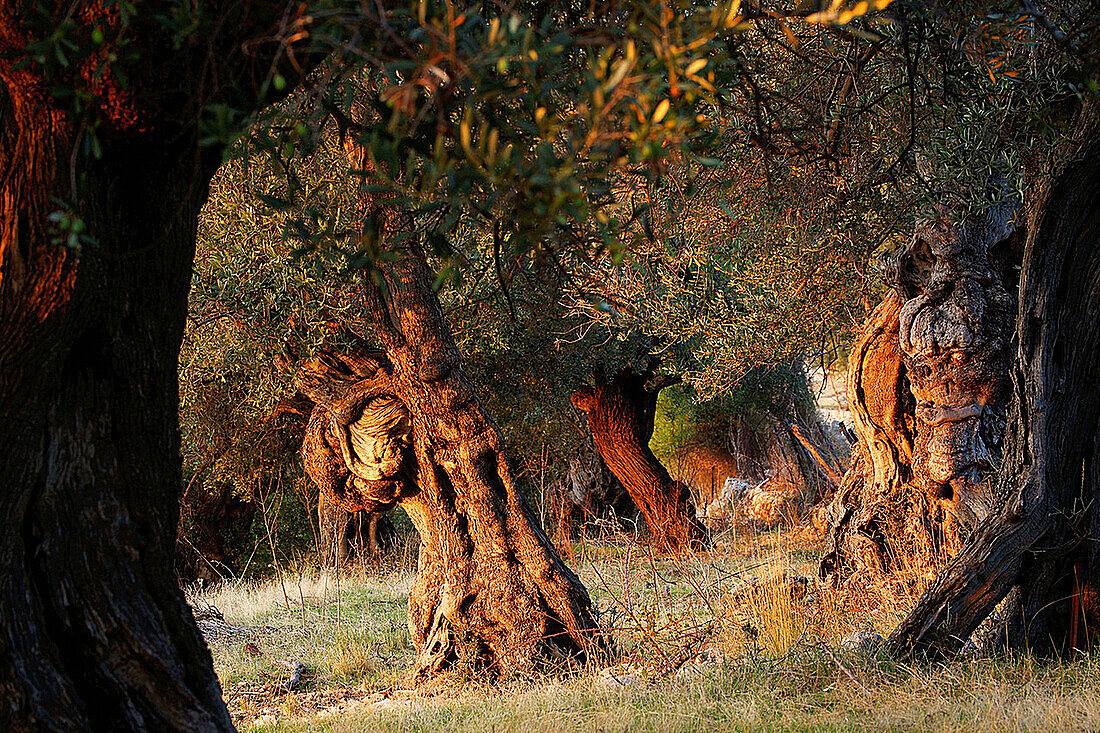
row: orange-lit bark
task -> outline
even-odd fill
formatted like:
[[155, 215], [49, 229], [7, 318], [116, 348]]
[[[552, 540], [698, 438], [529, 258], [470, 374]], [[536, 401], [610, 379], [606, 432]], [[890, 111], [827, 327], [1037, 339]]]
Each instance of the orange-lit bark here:
[[1100, 639], [1100, 508], [1100, 392], [1096, 386], [1100, 379], [1100, 218], [1100, 106], [1092, 98], [1083, 105], [1078, 122], [1079, 150], [1028, 208], [1026, 244], [1020, 273], [1019, 306], [1013, 350], [1012, 386], [1015, 399], [1010, 410], [995, 511], [967, 538], [962, 548], [888, 640], [894, 652], [905, 655], [942, 653], [965, 640], [1003, 599], [999, 640], [1020, 651], [1064, 654], [1093, 645]]
[[679, 553], [701, 545], [706, 532], [698, 520], [689, 489], [683, 484], [674, 480], [649, 448], [660, 382], [652, 373], [640, 374], [625, 370], [609, 380], [598, 374], [594, 386], [584, 386], [572, 394], [573, 405], [586, 413], [594, 442], [605, 463], [626, 489], [643, 516], [655, 545], [670, 552]]
[[[308, 365], [298, 380], [299, 387], [316, 403], [302, 448], [306, 470], [325, 495], [348, 510], [377, 511], [399, 503], [421, 536], [417, 574], [409, 596], [408, 625], [417, 653], [412, 680], [425, 683], [448, 672], [459, 659], [464, 644], [489, 671], [506, 675], [530, 671], [540, 660], [583, 661], [604, 650], [606, 642], [589, 595], [578, 577], [561, 559], [521, 493], [502, 436], [468, 378], [433, 285], [434, 277], [419, 243], [412, 216], [391, 203], [365, 200], [363, 207], [379, 221], [387, 257], [381, 265], [382, 285], [368, 279], [363, 291], [378, 350], [364, 348], [325, 356]], [[363, 151], [349, 144], [354, 167], [363, 168]]]

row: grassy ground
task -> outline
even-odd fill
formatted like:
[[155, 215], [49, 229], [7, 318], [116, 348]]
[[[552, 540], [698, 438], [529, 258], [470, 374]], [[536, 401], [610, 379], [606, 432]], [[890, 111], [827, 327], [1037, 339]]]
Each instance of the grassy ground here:
[[[448, 731], [671, 730], [1100, 730], [1100, 660], [1087, 657], [1054, 665], [1025, 658], [966, 660], [914, 668], [846, 649], [842, 640], [855, 630], [887, 633], [913, 599], [897, 593], [839, 600], [817, 585], [809, 571], [818, 551], [813, 542], [789, 533], [730, 537], [715, 551], [683, 562], [656, 558], [623, 537], [575, 548], [574, 563], [615, 636], [620, 657], [611, 668], [591, 668], [488, 685], [472, 676], [444, 693], [424, 696], [402, 689], [401, 678], [413, 658], [405, 623], [405, 603], [412, 575], [402, 568], [333, 577], [293, 577], [257, 585], [227, 586], [192, 597], [235, 721], [245, 730], [270, 731], [444, 730]], [[283, 689], [294, 661], [305, 665], [305, 680], [291, 693]]]

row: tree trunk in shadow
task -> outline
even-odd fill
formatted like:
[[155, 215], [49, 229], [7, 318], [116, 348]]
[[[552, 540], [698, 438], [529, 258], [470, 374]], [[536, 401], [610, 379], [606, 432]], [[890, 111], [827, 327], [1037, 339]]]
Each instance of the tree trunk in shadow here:
[[1092, 644], [1100, 627], [1100, 571], [1097, 538], [1100, 534], [1100, 393], [1096, 386], [1100, 378], [1100, 168], [1100, 111], [1094, 100], [1085, 104], [1078, 127], [1082, 144], [1076, 158], [1057, 174], [1028, 212], [1028, 234], [1021, 272], [1012, 376], [1012, 403], [998, 487], [998, 507], [968, 538], [962, 548], [888, 640], [892, 652], [904, 656], [937, 654], [959, 647], [1004, 598], [1008, 599], [997, 625], [1001, 638], [1014, 648], [1036, 652], [1063, 653]]
[[[294, 83], [317, 59], [305, 49], [289, 63], [289, 42], [247, 43], [255, 39], [286, 39], [287, 5], [263, 2], [205, 6], [202, 39], [148, 9], [132, 14], [126, 27], [111, 4], [33, 6], [0, 0], [0, 440], [0, 511], [6, 519], [0, 538], [0, 719], [12, 730], [233, 730], [210, 655], [172, 571], [182, 478], [181, 474], [177, 363], [183, 332], [198, 216], [223, 150], [218, 144], [202, 145], [199, 127], [211, 108], [258, 104], [258, 81], [277, 70]], [[106, 37], [95, 50], [65, 44], [66, 61], [43, 63], [39, 46], [54, 46], [49, 34], [71, 20], [73, 37], [85, 38], [93, 26]]]
[[586, 413], [593, 440], [603, 461], [625, 488], [644, 517], [653, 542], [660, 549], [677, 554], [702, 546], [706, 532], [698, 519], [689, 489], [683, 483], [674, 481], [650, 448], [658, 392], [666, 384], [650, 370], [642, 374], [623, 369], [611, 381], [598, 372], [593, 385], [580, 388], [571, 395], [574, 406]]
[[177, 535], [176, 566], [177, 578], [210, 584], [235, 578], [239, 570], [235, 561], [235, 549], [248, 537], [256, 509], [254, 504], [234, 494], [232, 485], [214, 482], [212, 486], [198, 486], [181, 498], [181, 521]]
[[569, 460], [567, 474], [551, 487], [550, 493], [555, 531], [555, 543], [563, 552], [570, 552], [574, 541], [579, 535], [603, 533], [609, 529], [629, 531], [636, 527], [638, 512], [630, 496], [604, 462], [589, 434]]
[[[736, 516], [759, 529], [773, 528], [783, 523], [802, 524], [811, 508], [835, 494], [850, 453], [850, 441], [839, 424], [831, 426], [824, 422], [812, 397], [805, 374], [800, 370], [792, 373], [792, 381], [765, 406], [736, 415], [729, 423], [728, 442], [737, 462], [736, 477], [724, 486], [720, 495], [707, 507], [706, 516], [718, 526], [731, 521], [730, 510], [736, 510]], [[816, 526], [822, 508], [818, 506], [812, 516]]]
[[383, 513], [351, 512], [334, 503], [322, 492], [318, 502], [318, 513], [322, 566], [330, 568], [340, 568], [354, 562], [366, 562], [377, 561], [392, 550], [396, 543], [396, 531], [388, 518]]
[[198, 159], [195, 138], [175, 129], [111, 132], [99, 161], [81, 160], [83, 222], [96, 241], [77, 251], [57, 242], [46, 216], [69, 196], [69, 157], [78, 143], [70, 121], [51, 104], [45, 82], [34, 78], [34, 64], [16, 72], [5, 52], [17, 25], [10, 8], [0, 7], [0, 196], [0, 433], [5, 448], [0, 453], [0, 510], [7, 519], [0, 536], [0, 719], [16, 730], [233, 730], [210, 656], [177, 583], [173, 565], [181, 476], [176, 363], [183, 330], [197, 217], [217, 157]]

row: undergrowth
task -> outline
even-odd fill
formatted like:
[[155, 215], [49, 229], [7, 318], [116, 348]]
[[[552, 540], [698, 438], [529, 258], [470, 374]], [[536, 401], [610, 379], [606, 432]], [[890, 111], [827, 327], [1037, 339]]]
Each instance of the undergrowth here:
[[[443, 693], [425, 697], [401, 688], [413, 655], [405, 622], [405, 606], [412, 575], [402, 569], [281, 578], [261, 584], [226, 585], [191, 597], [196, 609], [216, 607], [231, 630], [207, 635], [233, 719], [246, 730], [524, 730], [976, 730], [1075, 730], [1100, 728], [1100, 665], [1090, 656], [1057, 664], [1028, 658], [962, 659], [936, 666], [907, 667], [872, 653], [860, 655], [846, 648], [844, 639], [857, 630], [886, 635], [911, 606], [924, 581], [918, 577], [883, 588], [846, 589], [841, 595], [819, 584], [807, 559], [817, 552], [811, 541], [796, 533], [769, 533], [753, 537], [729, 535], [710, 552], [679, 559], [657, 557], [624, 535], [573, 548], [576, 567], [600, 610], [602, 624], [614, 634], [619, 657], [610, 669], [547, 670], [533, 677], [488, 684], [472, 670]], [[306, 681], [292, 692], [283, 690], [290, 662], [304, 663]]]

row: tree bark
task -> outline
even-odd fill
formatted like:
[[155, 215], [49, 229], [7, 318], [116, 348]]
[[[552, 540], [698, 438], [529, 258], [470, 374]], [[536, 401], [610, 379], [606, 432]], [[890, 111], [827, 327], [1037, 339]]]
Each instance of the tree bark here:
[[[212, 160], [196, 160], [193, 137], [175, 141], [164, 132], [133, 133], [107, 143], [101, 160], [84, 166], [87, 192], [82, 213], [97, 242], [78, 253], [51, 242], [47, 224], [51, 194], [66, 197], [67, 157], [76, 140], [65, 116], [52, 108], [30, 72], [12, 72], [9, 61], [0, 63], [1, 153], [0, 233], [0, 402], [3, 406], [0, 509], [7, 519], [0, 534], [0, 716], [18, 728], [58, 730], [232, 730], [212, 661], [171, 571], [181, 479], [176, 364], [183, 328], [197, 215], [207, 189], [193, 168], [212, 172]], [[0, 26], [15, 22], [4, 12]]]
[[[174, 35], [152, 11], [135, 16], [127, 29], [128, 51], [143, 54], [123, 85], [103, 58], [70, 55], [69, 64], [47, 73], [27, 47], [39, 41], [28, 19], [51, 8], [0, 0], [0, 442], [0, 510], [5, 518], [0, 537], [0, 720], [14, 730], [232, 730], [212, 661], [172, 571], [181, 477], [176, 364], [183, 331], [197, 217], [221, 151], [215, 146], [200, 149], [198, 126], [212, 89], [250, 91], [240, 41], [252, 34], [278, 38], [282, 6], [260, 3], [234, 6], [234, 23], [212, 22], [202, 41]], [[102, 25], [109, 39], [120, 22], [109, 7], [65, 8], [55, 10], [55, 19]], [[51, 96], [53, 87], [88, 92], [79, 117], [69, 98]], [[218, 80], [206, 59], [216, 57]], [[92, 155], [93, 131], [101, 155]]]
[[210, 583], [235, 578], [238, 571], [235, 561], [233, 548], [248, 536], [256, 509], [253, 503], [234, 494], [232, 485], [216, 482], [209, 486], [201, 486], [186, 493], [181, 499], [181, 520], [177, 537], [176, 562], [177, 578]]
[[[853, 448], [851, 463], [830, 506], [833, 516], [830, 538], [832, 546], [821, 562], [821, 575], [843, 583], [860, 574], [880, 577], [891, 572], [891, 564], [898, 557], [934, 555], [935, 538], [928, 528], [927, 516], [929, 508], [919, 492], [911, 492], [913, 438], [912, 399], [905, 376], [898, 344], [898, 315], [901, 303], [896, 293], [890, 293], [870, 315], [853, 347], [849, 360], [848, 387], [849, 405], [858, 439]], [[903, 549], [900, 555], [891, 551], [890, 542], [912, 535], [921, 545]], [[916, 526], [906, 526], [912, 517]]]
[[583, 660], [606, 646], [585, 587], [558, 555], [517, 487], [500, 432], [484, 409], [462, 367], [460, 356], [442, 314], [432, 275], [416, 238], [411, 216], [389, 203], [372, 204], [387, 254], [381, 283], [367, 279], [364, 295], [382, 352], [363, 351], [340, 358], [343, 366], [317, 361], [308, 367], [298, 385], [316, 404], [302, 452], [307, 470], [321, 488], [350, 510], [376, 511], [400, 503], [421, 536], [418, 571], [409, 599], [409, 630], [418, 652], [411, 678], [414, 683], [428, 682], [449, 670], [459, 658], [474, 659], [494, 673], [506, 675], [531, 669], [540, 660]]
[[1007, 595], [1008, 600], [1000, 621], [1005, 641], [1014, 648], [1060, 654], [1092, 644], [1100, 627], [1100, 570], [1096, 538], [1100, 535], [1100, 512], [1097, 490], [1100, 485], [1100, 364], [1096, 357], [1100, 350], [1100, 113], [1095, 102], [1088, 102], [1079, 121], [1081, 147], [1074, 160], [1055, 176], [1030, 208], [1026, 246], [1021, 273], [1012, 376], [1013, 395], [1003, 462], [999, 474], [999, 507], [977, 529], [889, 639], [891, 650], [902, 656], [938, 654], [959, 646]]
[[1014, 234], [1016, 205], [1008, 201], [984, 214], [953, 223], [948, 209], [935, 210], [935, 220], [919, 227], [912, 241], [885, 257], [883, 271], [893, 288], [866, 321], [850, 357], [848, 394], [858, 439], [851, 462], [832, 504], [831, 548], [821, 562], [821, 574], [839, 584], [888, 579], [913, 584], [944, 564], [974, 525], [992, 510], [991, 477], [1000, 457], [1007, 397], [1014, 254], [1018, 239]]
[[649, 448], [656, 407], [657, 395], [662, 385], [650, 369], [643, 375], [624, 369], [609, 381], [598, 373], [594, 385], [580, 388], [571, 395], [574, 406], [587, 413], [590, 430], [598, 451], [607, 466], [625, 488], [644, 517], [654, 544], [663, 550], [678, 554], [702, 545], [706, 532], [697, 518], [695, 507], [689, 490], [683, 483], [675, 481]]

